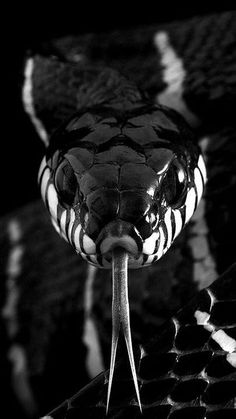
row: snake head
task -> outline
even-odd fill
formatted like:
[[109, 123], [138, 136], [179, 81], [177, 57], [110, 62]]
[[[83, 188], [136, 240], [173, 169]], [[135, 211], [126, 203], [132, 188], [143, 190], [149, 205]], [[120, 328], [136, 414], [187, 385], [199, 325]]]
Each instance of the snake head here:
[[39, 176], [42, 195], [51, 216], [53, 224], [61, 236], [69, 242], [80, 255], [96, 266], [110, 268], [113, 248], [120, 246], [129, 252], [129, 267], [136, 268], [151, 264], [163, 256], [194, 212], [200, 200], [206, 178], [205, 166], [198, 147], [194, 141], [191, 131], [181, 117], [169, 109], [155, 105], [147, 105], [124, 114], [113, 109], [89, 109], [75, 115], [68, 121], [53, 135], [45, 158], [42, 163]]

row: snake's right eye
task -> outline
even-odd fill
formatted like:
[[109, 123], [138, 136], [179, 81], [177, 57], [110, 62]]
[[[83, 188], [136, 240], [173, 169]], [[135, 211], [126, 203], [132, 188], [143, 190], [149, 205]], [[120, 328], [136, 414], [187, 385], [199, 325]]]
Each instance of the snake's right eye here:
[[177, 159], [172, 162], [163, 180], [162, 187], [166, 203], [173, 207], [181, 206], [185, 198], [187, 189], [187, 174], [182, 164], [178, 163]]
[[78, 186], [78, 183], [73, 169], [70, 164], [67, 160], [63, 160], [60, 164], [56, 170], [54, 178], [55, 186], [56, 189], [60, 199], [62, 202], [62, 204], [66, 204], [70, 206], [73, 204]]

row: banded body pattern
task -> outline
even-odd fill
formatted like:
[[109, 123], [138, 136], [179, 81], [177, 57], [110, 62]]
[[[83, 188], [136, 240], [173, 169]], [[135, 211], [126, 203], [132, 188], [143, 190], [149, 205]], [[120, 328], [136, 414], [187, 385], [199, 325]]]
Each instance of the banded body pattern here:
[[[117, 366], [116, 377], [111, 399], [111, 411], [107, 418], [124, 418], [129, 417], [133, 419], [141, 418], [186, 419], [192, 417], [198, 419], [231, 419], [235, 417], [236, 377], [236, 289], [235, 285], [236, 265], [234, 264], [230, 269], [209, 287], [201, 292], [163, 326], [159, 333], [151, 343], [142, 347], [139, 356], [139, 367], [138, 371], [141, 397], [143, 404], [143, 414], [139, 413], [131, 380], [127, 372], [127, 364], [123, 361]], [[87, 418], [105, 418], [105, 407], [107, 383], [107, 372], [97, 377], [91, 384], [60, 405], [57, 409], [50, 412], [47, 417], [59, 419], [80, 417]]]
[[202, 156], [193, 141], [193, 136], [180, 116], [166, 108], [147, 105], [127, 116], [121, 116], [108, 110], [90, 110], [72, 117], [52, 138], [46, 157], [42, 162], [39, 174], [42, 197], [51, 215], [52, 222], [58, 233], [62, 235], [84, 259], [97, 266], [107, 268], [111, 267], [111, 258], [107, 254], [113, 245], [124, 245], [135, 255], [129, 259], [129, 266], [135, 268], [153, 263], [163, 256], [194, 212], [201, 198], [206, 178], [206, 171]]

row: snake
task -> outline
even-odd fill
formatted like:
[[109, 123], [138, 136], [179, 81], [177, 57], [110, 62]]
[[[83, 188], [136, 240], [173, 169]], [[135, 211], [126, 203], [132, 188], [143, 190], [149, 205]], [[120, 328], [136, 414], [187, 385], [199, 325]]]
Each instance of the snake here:
[[113, 276], [113, 300], [112, 304], [113, 322], [111, 361], [107, 408], [108, 408], [120, 326], [125, 338], [138, 399], [141, 407], [130, 332], [127, 274], [128, 267], [132, 269], [152, 264], [163, 256], [186, 223], [193, 214], [201, 198], [206, 177], [206, 168], [200, 151], [194, 143], [187, 125], [169, 109], [143, 102], [127, 82], [118, 79], [120, 96], [112, 84], [118, 80], [112, 75], [111, 81], [108, 80], [109, 89], [115, 90], [115, 96], [103, 106], [82, 109], [51, 137], [46, 156], [43, 160], [39, 174], [42, 196], [51, 216], [53, 224], [58, 232], [64, 237], [83, 258], [97, 267], [112, 268]]
[[[95, 411], [90, 411], [90, 417], [99, 417], [105, 413], [110, 417], [126, 417], [116, 416], [116, 408], [110, 405], [113, 378], [117, 373], [115, 365], [120, 328], [125, 339], [132, 378], [131, 407], [138, 408], [144, 415], [148, 414], [142, 400], [151, 398], [152, 390], [148, 388], [148, 374], [144, 365], [150, 363], [149, 355], [158, 340], [142, 350], [141, 361], [137, 372], [131, 334], [128, 289], [128, 274], [139, 268], [152, 269], [153, 264], [160, 264], [168, 255], [185, 226], [200, 206], [207, 178], [207, 172], [203, 154], [199, 144], [199, 133], [213, 129], [222, 97], [227, 121], [231, 119], [234, 87], [233, 78], [228, 75], [229, 85], [223, 86], [209, 66], [202, 64], [203, 58], [198, 58], [196, 68], [190, 63], [190, 81], [183, 95], [182, 87], [183, 68], [168, 43], [167, 34], [172, 32], [179, 40], [180, 47], [185, 49], [187, 35], [198, 26], [205, 29], [210, 42], [206, 47], [207, 53], [212, 54], [212, 37], [216, 37], [216, 30], [212, 28], [216, 22], [223, 32], [227, 25], [231, 28], [228, 38], [222, 41], [221, 53], [227, 57], [235, 44], [233, 25], [235, 13], [228, 13], [185, 22], [184, 28], [180, 22], [161, 29], [148, 27], [136, 37], [131, 33], [110, 35], [108, 44], [104, 43], [105, 36], [98, 40], [93, 36], [81, 38], [78, 45], [78, 38], [61, 40], [49, 46], [50, 56], [47, 51], [29, 58], [26, 63], [23, 95], [25, 107], [47, 148], [40, 167], [38, 179], [43, 199], [57, 233], [69, 243], [77, 253], [93, 267], [112, 271], [112, 341], [109, 373], [104, 375], [61, 407], [49, 413], [48, 417], [59, 417], [60, 411], [69, 417], [76, 404], [85, 418], [87, 414], [83, 399], [90, 400], [90, 389], [98, 394], [105, 383], [107, 393], [105, 401], [97, 400]], [[235, 377], [234, 338], [228, 336], [222, 344], [223, 331], [211, 319], [211, 313], [221, 296], [225, 279], [217, 282], [205, 290], [204, 296], [190, 305], [190, 311], [194, 309], [194, 318], [206, 338], [200, 350], [209, 365], [212, 354], [206, 344], [209, 334], [216, 336], [223, 352], [229, 352], [227, 357], [230, 368], [229, 400], [236, 396], [232, 389]], [[167, 396], [172, 388], [178, 393], [175, 373], [171, 372], [163, 386], [168, 385], [165, 403], [160, 398], [150, 417], [187, 417], [191, 414], [201, 417], [206, 414], [207, 397], [190, 405], [174, 403], [176, 395]], [[182, 310], [169, 324], [172, 345], [167, 354], [174, 362], [184, 349], [191, 358], [192, 352], [181, 347], [181, 327], [192, 327], [184, 324], [186, 309]], [[138, 56], [138, 50], [147, 55], [151, 64], [144, 63], [142, 71], [130, 77], [137, 64], [135, 59], [125, 62], [120, 58], [116, 61], [113, 55], [107, 59], [109, 49], [121, 48], [128, 43], [134, 50], [134, 56]], [[161, 64], [160, 69], [167, 67], [165, 83], [171, 80], [172, 85], [163, 87], [163, 81], [158, 74], [150, 39], [159, 47]], [[203, 393], [206, 389], [206, 376], [192, 382], [194, 391]], [[232, 284], [229, 292], [221, 299], [232, 299], [227, 304], [233, 309], [235, 302]], [[210, 71], [208, 91], [201, 80], [202, 70]], [[222, 415], [236, 414], [228, 400], [223, 406]], [[196, 50], [190, 45], [190, 57]], [[102, 57], [96, 58], [96, 47]], [[160, 348], [165, 347], [165, 342], [160, 341]], [[157, 358], [152, 358], [154, 370]], [[220, 60], [220, 52], [213, 59]], [[187, 385], [185, 391], [192, 380], [186, 380]], [[200, 112], [197, 107], [200, 96]], [[154, 284], [158, 288], [158, 276]], [[234, 323], [229, 321], [231, 330]]]

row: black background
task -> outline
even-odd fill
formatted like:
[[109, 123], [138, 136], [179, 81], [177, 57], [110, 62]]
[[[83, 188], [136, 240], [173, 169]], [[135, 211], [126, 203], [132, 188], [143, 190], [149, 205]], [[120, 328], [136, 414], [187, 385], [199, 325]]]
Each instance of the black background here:
[[25, 54], [28, 48], [36, 48], [41, 42], [53, 37], [67, 35], [71, 33], [104, 32], [114, 29], [131, 27], [136, 25], [171, 21], [228, 9], [222, 5], [214, 7], [201, 7], [197, 5], [189, 7], [173, 4], [162, 0], [155, 3], [155, 8], [152, 3], [146, 2], [139, 3], [130, 2], [122, 3], [117, 1], [108, 3], [83, 3], [79, 1], [72, 4], [66, 1], [61, 4], [54, 5], [50, 2], [33, 2], [29, 5], [22, 6], [18, 8], [14, 5], [9, 4], [6, 12], [2, 13], [2, 24], [4, 24], [3, 46], [6, 46], [6, 54], [4, 51], [2, 66], [4, 70], [3, 83], [3, 91], [6, 87], [6, 97], [2, 98], [3, 109], [1, 121], [1, 163], [0, 167], [1, 183], [1, 197], [0, 214], [5, 214], [39, 197], [39, 191], [37, 185], [37, 173], [44, 149], [28, 118], [24, 113], [21, 101], [21, 88], [23, 79], [22, 72]]

